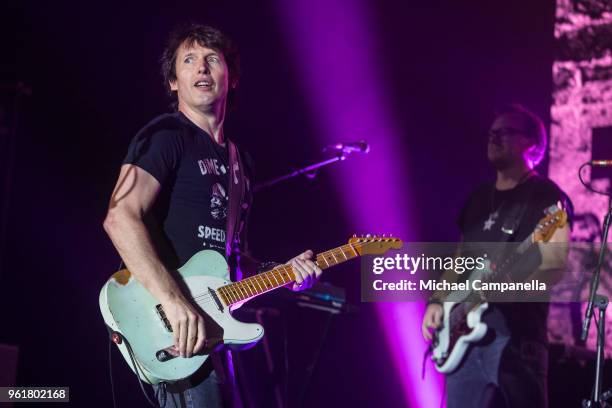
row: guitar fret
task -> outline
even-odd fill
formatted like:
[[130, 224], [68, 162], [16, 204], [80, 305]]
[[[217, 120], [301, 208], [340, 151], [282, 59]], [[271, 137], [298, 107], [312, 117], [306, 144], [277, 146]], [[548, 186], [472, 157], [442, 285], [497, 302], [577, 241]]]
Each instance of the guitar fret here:
[[338, 261], [335, 255], [334, 254], [333, 249], [331, 252], [332, 257], [333, 257], [336, 264], [338, 263]]
[[264, 286], [264, 290], [267, 291], [271, 289], [273, 287], [270, 280], [268, 278], [266, 282], [267, 274], [268, 273], [265, 273], [258, 275], [261, 276], [261, 280]]
[[263, 274], [267, 275], [266, 276], [270, 285], [270, 288], [274, 288], [274, 285], [269, 276], [270, 272], [267, 272]]
[[253, 280], [253, 287], [255, 288], [257, 296], [258, 295], [262, 293], [263, 293], [262, 288], [259, 281], [258, 282], [257, 276], [254, 276], [250, 278]]
[[246, 287], [247, 289], [250, 293], [249, 297], [253, 296], [256, 292], [254, 292], [254, 287], [251, 282], [250, 279], [247, 279], [245, 282]]
[[230, 291], [228, 289], [228, 285], [227, 285], [223, 287], [224, 292], [229, 302], [229, 303], [233, 303], [233, 300], [231, 296], [230, 295]]
[[[285, 277], [281, 271], [281, 277], [283, 284], [283, 285], [291, 281], [290, 277], [287, 281], [285, 281]], [[287, 266], [284, 266], [280, 269], [285, 272], [284, 273], [288, 275], [287, 270]]]
[[245, 289], [240, 282], [237, 282], [236, 285], [240, 295], [239, 300], [241, 301], [247, 298], [248, 296]]
[[321, 255], [322, 259], [325, 261], [326, 265], [326, 267], [327, 267], [331, 266], [329, 264], [323, 255], [322, 253]]
[[340, 247], [340, 251], [344, 257], [346, 262], [347, 259], [348, 261], [348, 256], [347, 258], [346, 254], [342, 248], [343, 247]]
[[358, 254], [354, 247], [350, 242], [349, 244], [348, 244], [353, 251], [356, 257], [357, 255], [358, 257]]
[[278, 283], [278, 281], [276, 277], [276, 272], [274, 269], [271, 273], [272, 276], [276, 282], [276, 287], [282, 286]]
[[253, 293], [251, 285], [249, 285], [249, 280], [247, 279], [243, 281], [243, 288], [244, 286], [246, 293], [247, 291], [247, 297], [249, 297], [253, 296]]
[[328, 258], [328, 255], [326, 251], [324, 254], [323, 252], [323, 256], [326, 261], [328, 265], [330, 265], [330, 261], [332, 261], [331, 264], [331, 266], [336, 265], [334, 264], [332, 259]]
[[220, 289], [219, 287], [219, 291], [222, 295], [225, 304], [228, 305], [231, 303], [231, 300], [228, 295], [227, 291], [225, 287], [221, 287]]
[[264, 290], [261, 285], [260, 280], [259, 282], [258, 277], [257, 275], [253, 277], [253, 278], [255, 282], [259, 287], [258, 294], [263, 293], [264, 291]]
[[234, 287], [234, 284], [232, 284], [228, 286], [228, 290], [230, 294], [231, 294], [233, 298], [233, 302], [235, 303], [235, 302], [239, 301], [239, 297]]
[[236, 294], [236, 298], [240, 301], [244, 300], [245, 298], [242, 287], [241, 285], [237, 283], [233, 284], [235, 285], [234, 293]]
[[241, 301], [244, 300], [249, 297], [243, 282], [241, 280], [240, 282], [236, 282], [237, 287], [240, 291], [240, 299]]
[[258, 295], [261, 293], [261, 288], [255, 277], [251, 277], [250, 279], [252, 287], [255, 291], [255, 294]]
[[238, 302], [240, 299], [240, 297], [238, 293], [234, 284], [232, 284], [231, 288], [230, 286], [230, 291], [234, 299], [234, 302]]

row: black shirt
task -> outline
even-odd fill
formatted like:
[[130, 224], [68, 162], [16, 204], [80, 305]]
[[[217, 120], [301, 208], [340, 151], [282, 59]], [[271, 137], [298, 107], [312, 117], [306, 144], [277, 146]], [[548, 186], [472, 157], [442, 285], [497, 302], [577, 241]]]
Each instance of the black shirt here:
[[[478, 187], [470, 196], [462, 210], [458, 219], [458, 224], [465, 242], [522, 242], [533, 232], [537, 224], [547, 214], [545, 210], [559, 202], [567, 212], [570, 220], [573, 212], [572, 205], [566, 194], [553, 181], [538, 175], [534, 175], [511, 190], [496, 190], [493, 183], [486, 183]], [[548, 303], [493, 303], [483, 319], [493, 330], [519, 338], [546, 342], [546, 324], [548, 309]], [[521, 221], [514, 229], [514, 234], [508, 236], [501, 227], [513, 226], [511, 220], [517, 218]]]
[[230, 172], [227, 146], [221, 146], [214, 142], [211, 136], [193, 123], [180, 112], [158, 116], [144, 127], [132, 140], [123, 164], [133, 164], [147, 171], [161, 184], [161, 190], [152, 209], [144, 218], [162, 262], [169, 268], [176, 268], [182, 265], [197, 252], [206, 249], [216, 250], [225, 256], [225, 235], [228, 206], [228, 180]]

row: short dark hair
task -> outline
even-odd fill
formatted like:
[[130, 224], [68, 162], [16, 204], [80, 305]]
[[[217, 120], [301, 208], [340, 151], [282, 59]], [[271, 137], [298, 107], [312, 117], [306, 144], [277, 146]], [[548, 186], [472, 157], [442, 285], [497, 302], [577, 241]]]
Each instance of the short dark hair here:
[[509, 103], [501, 106], [495, 113], [495, 117], [498, 117], [504, 114], [515, 114], [521, 116], [524, 122], [525, 126], [524, 130], [526, 135], [535, 142], [534, 146], [527, 152], [527, 157], [533, 168], [540, 163], [544, 157], [547, 145], [547, 133], [543, 121], [535, 114], [527, 109], [523, 105], [516, 103]]
[[177, 104], [177, 96], [176, 91], [172, 91], [168, 82], [177, 80], [176, 73], [176, 61], [178, 50], [184, 42], [188, 47], [197, 44], [203, 47], [209, 48], [221, 53], [226, 61], [229, 71], [229, 80], [230, 88], [228, 91], [228, 105], [231, 105], [234, 98], [234, 93], [239, 81], [240, 75], [240, 61], [238, 49], [235, 43], [227, 36], [219, 30], [214, 27], [192, 23], [187, 25], [179, 26], [170, 33], [160, 61], [164, 85], [169, 95], [173, 100], [173, 106], [176, 110]]

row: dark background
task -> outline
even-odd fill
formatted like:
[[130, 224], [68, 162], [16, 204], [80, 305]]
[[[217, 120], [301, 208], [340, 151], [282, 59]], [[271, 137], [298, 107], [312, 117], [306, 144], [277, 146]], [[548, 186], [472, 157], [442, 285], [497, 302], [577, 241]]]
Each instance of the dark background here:
[[[0, 9], [1, 41], [0, 80], [7, 95], [10, 84], [20, 80], [32, 88], [32, 96], [22, 99], [11, 188], [0, 190], [3, 202], [9, 200], [8, 229], [1, 277], [2, 315], [0, 342], [19, 345], [19, 385], [70, 385], [73, 406], [111, 406], [107, 364], [107, 336], [98, 308], [98, 290], [120, 262], [101, 226], [109, 196], [131, 136], [153, 117], [169, 109], [157, 64], [167, 32], [176, 25], [191, 20], [217, 26], [234, 38], [241, 48], [243, 73], [236, 110], [230, 112], [226, 123], [227, 135], [242, 144], [254, 157], [259, 180], [265, 180], [322, 158], [313, 123], [299, 85], [273, 1], [245, 2], [42, 2], [4, 2]], [[384, 1], [371, 2], [371, 27], [379, 45], [393, 115], [400, 126], [409, 174], [398, 175], [398, 189], [405, 182], [411, 188], [415, 238], [422, 241], [453, 241], [459, 236], [454, 222], [463, 200], [475, 184], [493, 175], [486, 162], [485, 139], [494, 108], [504, 102], [519, 100], [549, 123], [554, 13], [554, 1]], [[391, 355], [383, 346], [383, 334], [371, 304], [360, 304], [360, 313], [335, 319], [307, 400], [307, 406], [402, 406], [402, 386], [392, 368]], [[340, 205], [332, 178], [334, 166], [323, 169], [314, 180], [299, 178], [257, 194], [250, 229], [252, 250], [263, 259], [287, 260], [304, 249], [325, 250], [343, 243], [353, 233]], [[294, 382], [304, 373], [299, 364], [310, 360], [315, 346], [310, 335], [322, 331], [325, 318], [315, 312], [296, 311], [292, 319], [308, 324], [291, 326], [291, 349], [295, 353]], [[125, 406], [146, 406], [133, 375], [113, 350], [115, 382], [120, 403]], [[352, 303], [360, 302], [356, 262], [326, 274], [324, 280], [345, 287]]]

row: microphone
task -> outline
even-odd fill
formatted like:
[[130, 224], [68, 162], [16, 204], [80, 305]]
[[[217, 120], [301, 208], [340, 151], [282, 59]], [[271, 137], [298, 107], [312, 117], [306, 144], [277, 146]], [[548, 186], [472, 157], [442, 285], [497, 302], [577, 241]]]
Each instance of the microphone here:
[[[362, 141], [356, 142], [341, 142], [329, 145], [324, 148], [324, 151], [331, 150], [340, 152], [345, 153], [352, 153], [356, 152], [361, 153], [368, 153], [370, 149], [369, 145], [366, 141]], [[610, 161], [610, 162], [612, 166], [612, 161]]]
[[612, 167], [612, 160], [591, 160], [590, 162], [591, 166], [596, 167]]

